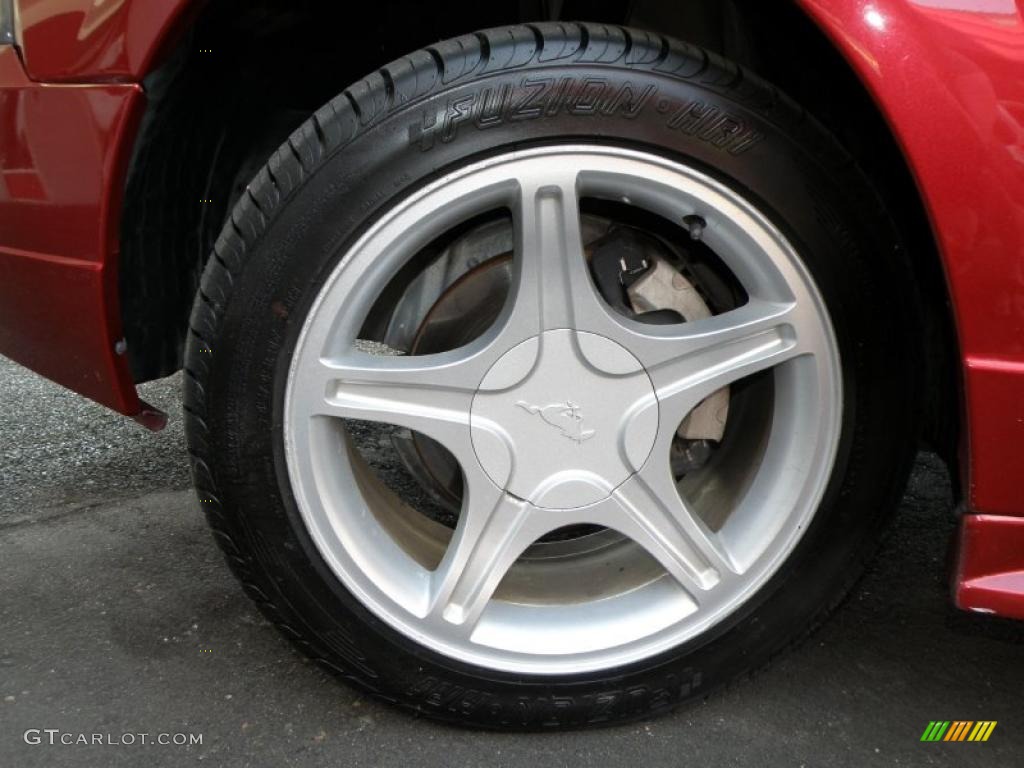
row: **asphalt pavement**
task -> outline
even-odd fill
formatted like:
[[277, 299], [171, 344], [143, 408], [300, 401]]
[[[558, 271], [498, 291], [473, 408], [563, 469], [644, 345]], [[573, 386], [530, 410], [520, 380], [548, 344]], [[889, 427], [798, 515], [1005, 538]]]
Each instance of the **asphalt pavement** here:
[[[855, 766], [888, 765], [1013, 766], [1024, 762], [1024, 625], [959, 613], [949, 605], [946, 583], [947, 548], [955, 523], [946, 468], [933, 456], [922, 453], [890, 533], [869, 572], [828, 623], [798, 648], [761, 673], [707, 700], [651, 722], [590, 732], [524, 735], [471, 732], [416, 719], [356, 693], [303, 658], [260, 616], [236, 584], [212, 541], [190, 489], [183, 440], [178, 376], [143, 386], [144, 397], [172, 414], [169, 429], [155, 435], [0, 358], [0, 765], [15, 768], [78, 766], [517, 766], [521, 765], [682, 766]], [[920, 743], [929, 720], [997, 720], [988, 743]], [[201, 736], [202, 744], [150, 744], [164, 733], [166, 740]], [[99, 733], [108, 744], [77, 743]]]

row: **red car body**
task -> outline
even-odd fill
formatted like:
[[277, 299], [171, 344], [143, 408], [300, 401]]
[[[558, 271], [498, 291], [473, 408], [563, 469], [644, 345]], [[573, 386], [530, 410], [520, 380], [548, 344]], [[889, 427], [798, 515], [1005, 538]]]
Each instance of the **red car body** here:
[[[798, 0], [798, 5], [823, 30], [875, 100], [914, 176], [942, 261], [959, 346], [961, 422], [960, 465], [967, 509], [962, 519], [953, 587], [956, 604], [963, 608], [1024, 619], [1024, 428], [1024, 10], [1016, 0]], [[147, 99], [140, 82], [170, 49], [202, 4], [194, 0], [14, 0], [16, 46], [0, 45], [0, 353], [100, 403], [158, 429], [164, 416], [139, 400], [125, 354], [118, 287], [119, 223], [127, 170]]]

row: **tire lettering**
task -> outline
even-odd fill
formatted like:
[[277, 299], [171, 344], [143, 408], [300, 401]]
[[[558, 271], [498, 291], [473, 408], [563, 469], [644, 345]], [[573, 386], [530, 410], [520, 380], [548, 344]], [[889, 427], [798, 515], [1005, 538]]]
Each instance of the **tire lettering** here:
[[739, 155], [760, 142], [763, 136], [745, 125], [741, 119], [724, 112], [717, 107], [698, 101], [694, 101], [677, 108], [667, 122], [668, 127], [696, 137], [734, 155]]
[[438, 142], [449, 143], [455, 139], [463, 126], [470, 123], [480, 130], [508, 123], [554, 116], [558, 114], [619, 116], [628, 119], [637, 118], [658, 90], [654, 85], [642, 87], [628, 81], [619, 85], [612, 85], [604, 78], [591, 77], [578, 81], [565, 76], [561, 78], [525, 78], [515, 85], [507, 83], [497, 87], [489, 86], [477, 92], [448, 100], [442, 109], [434, 111], [425, 110], [420, 120], [408, 128], [409, 143], [427, 152]]
[[[655, 85], [641, 86], [629, 81], [615, 85], [600, 77], [590, 77], [577, 80], [569, 77], [557, 78], [525, 77], [516, 84], [506, 83], [450, 99], [438, 110], [423, 110], [421, 119], [408, 128], [409, 143], [425, 151], [432, 149], [436, 142], [449, 143], [457, 138], [464, 125], [471, 125], [483, 130], [506, 124], [565, 114], [576, 116], [599, 115], [620, 117], [631, 120], [638, 117], [658, 93]], [[737, 115], [728, 113], [720, 107], [696, 100], [676, 106], [663, 98], [655, 102], [656, 112], [669, 115], [665, 124], [668, 129], [686, 134], [733, 155], [743, 154], [765, 138]]]

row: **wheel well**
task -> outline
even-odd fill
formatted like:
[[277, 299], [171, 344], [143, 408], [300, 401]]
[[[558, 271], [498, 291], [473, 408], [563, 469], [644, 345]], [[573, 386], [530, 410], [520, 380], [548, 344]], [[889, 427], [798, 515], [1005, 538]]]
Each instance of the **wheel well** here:
[[915, 267], [926, 329], [927, 375], [925, 438], [950, 461], [955, 458], [958, 407], [956, 339], [941, 262], [916, 186], [885, 120], [851, 69], [819, 30], [790, 0], [696, 0], [684, 5], [668, 0], [498, 0], [488, 3], [464, 0], [440, 4], [387, 0], [364, 12], [354, 24], [345, 5], [307, 0], [211, 0], [168, 58], [144, 80], [148, 101], [128, 177], [121, 231], [120, 296], [132, 373], [139, 382], [167, 375], [180, 368], [188, 317], [204, 263], [226, 217], [247, 183], [269, 156], [308, 115], [354, 81], [395, 58], [430, 43], [482, 28], [520, 21], [568, 19], [630, 24], [689, 41], [739, 62], [785, 90], [834, 133], [873, 180], [903, 236]]

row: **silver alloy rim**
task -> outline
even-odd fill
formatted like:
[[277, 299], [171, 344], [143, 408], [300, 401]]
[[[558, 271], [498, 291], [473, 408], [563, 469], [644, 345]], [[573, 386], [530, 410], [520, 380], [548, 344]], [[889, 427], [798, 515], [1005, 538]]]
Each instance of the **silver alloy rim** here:
[[[841, 427], [840, 362], [824, 301], [790, 243], [758, 210], [731, 189], [692, 168], [646, 153], [610, 147], [571, 145], [511, 153], [481, 161], [437, 180], [388, 210], [342, 257], [310, 310], [291, 361], [285, 404], [284, 435], [290, 483], [304, 523], [331, 571], [363, 605], [410, 640], [465, 663], [508, 672], [553, 675], [610, 669], [655, 655], [698, 636], [746, 602], [788, 558], [812, 519], [831, 474]], [[356, 341], [364, 320], [383, 288], [411, 256], [445, 231], [479, 213], [500, 208], [511, 210], [516, 236], [511, 294], [497, 324], [467, 346], [431, 355], [389, 356], [368, 354]], [[705, 319], [674, 325], [647, 325], [617, 314], [602, 301], [590, 278], [581, 242], [579, 200], [584, 197], [625, 202], [677, 222], [696, 214], [706, 221], [702, 237], [743, 286], [749, 299], [742, 306]], [[383, 422], [419, 432], [442, 444], [461, 465], [465, 492], [457, 527], [430, 562], [408, 543], [427, 539], [419, 526], [381, 512], [381, 492], [360, 467], [341, 419]], [[677, 486], [668, 463], [673, 434], [687, 413], [714, 391], [765, 370], [772, 384], [764, 443], [742, 479], [729, 482], [729, 503], [714, 525]], [[507, 586], [525, 551], [551, 531], [580, 523], [610, 529], [586, 538], [587, 571], [555, 560], [516, 583], [546, 583], [541, 600], [527, 589]]]

